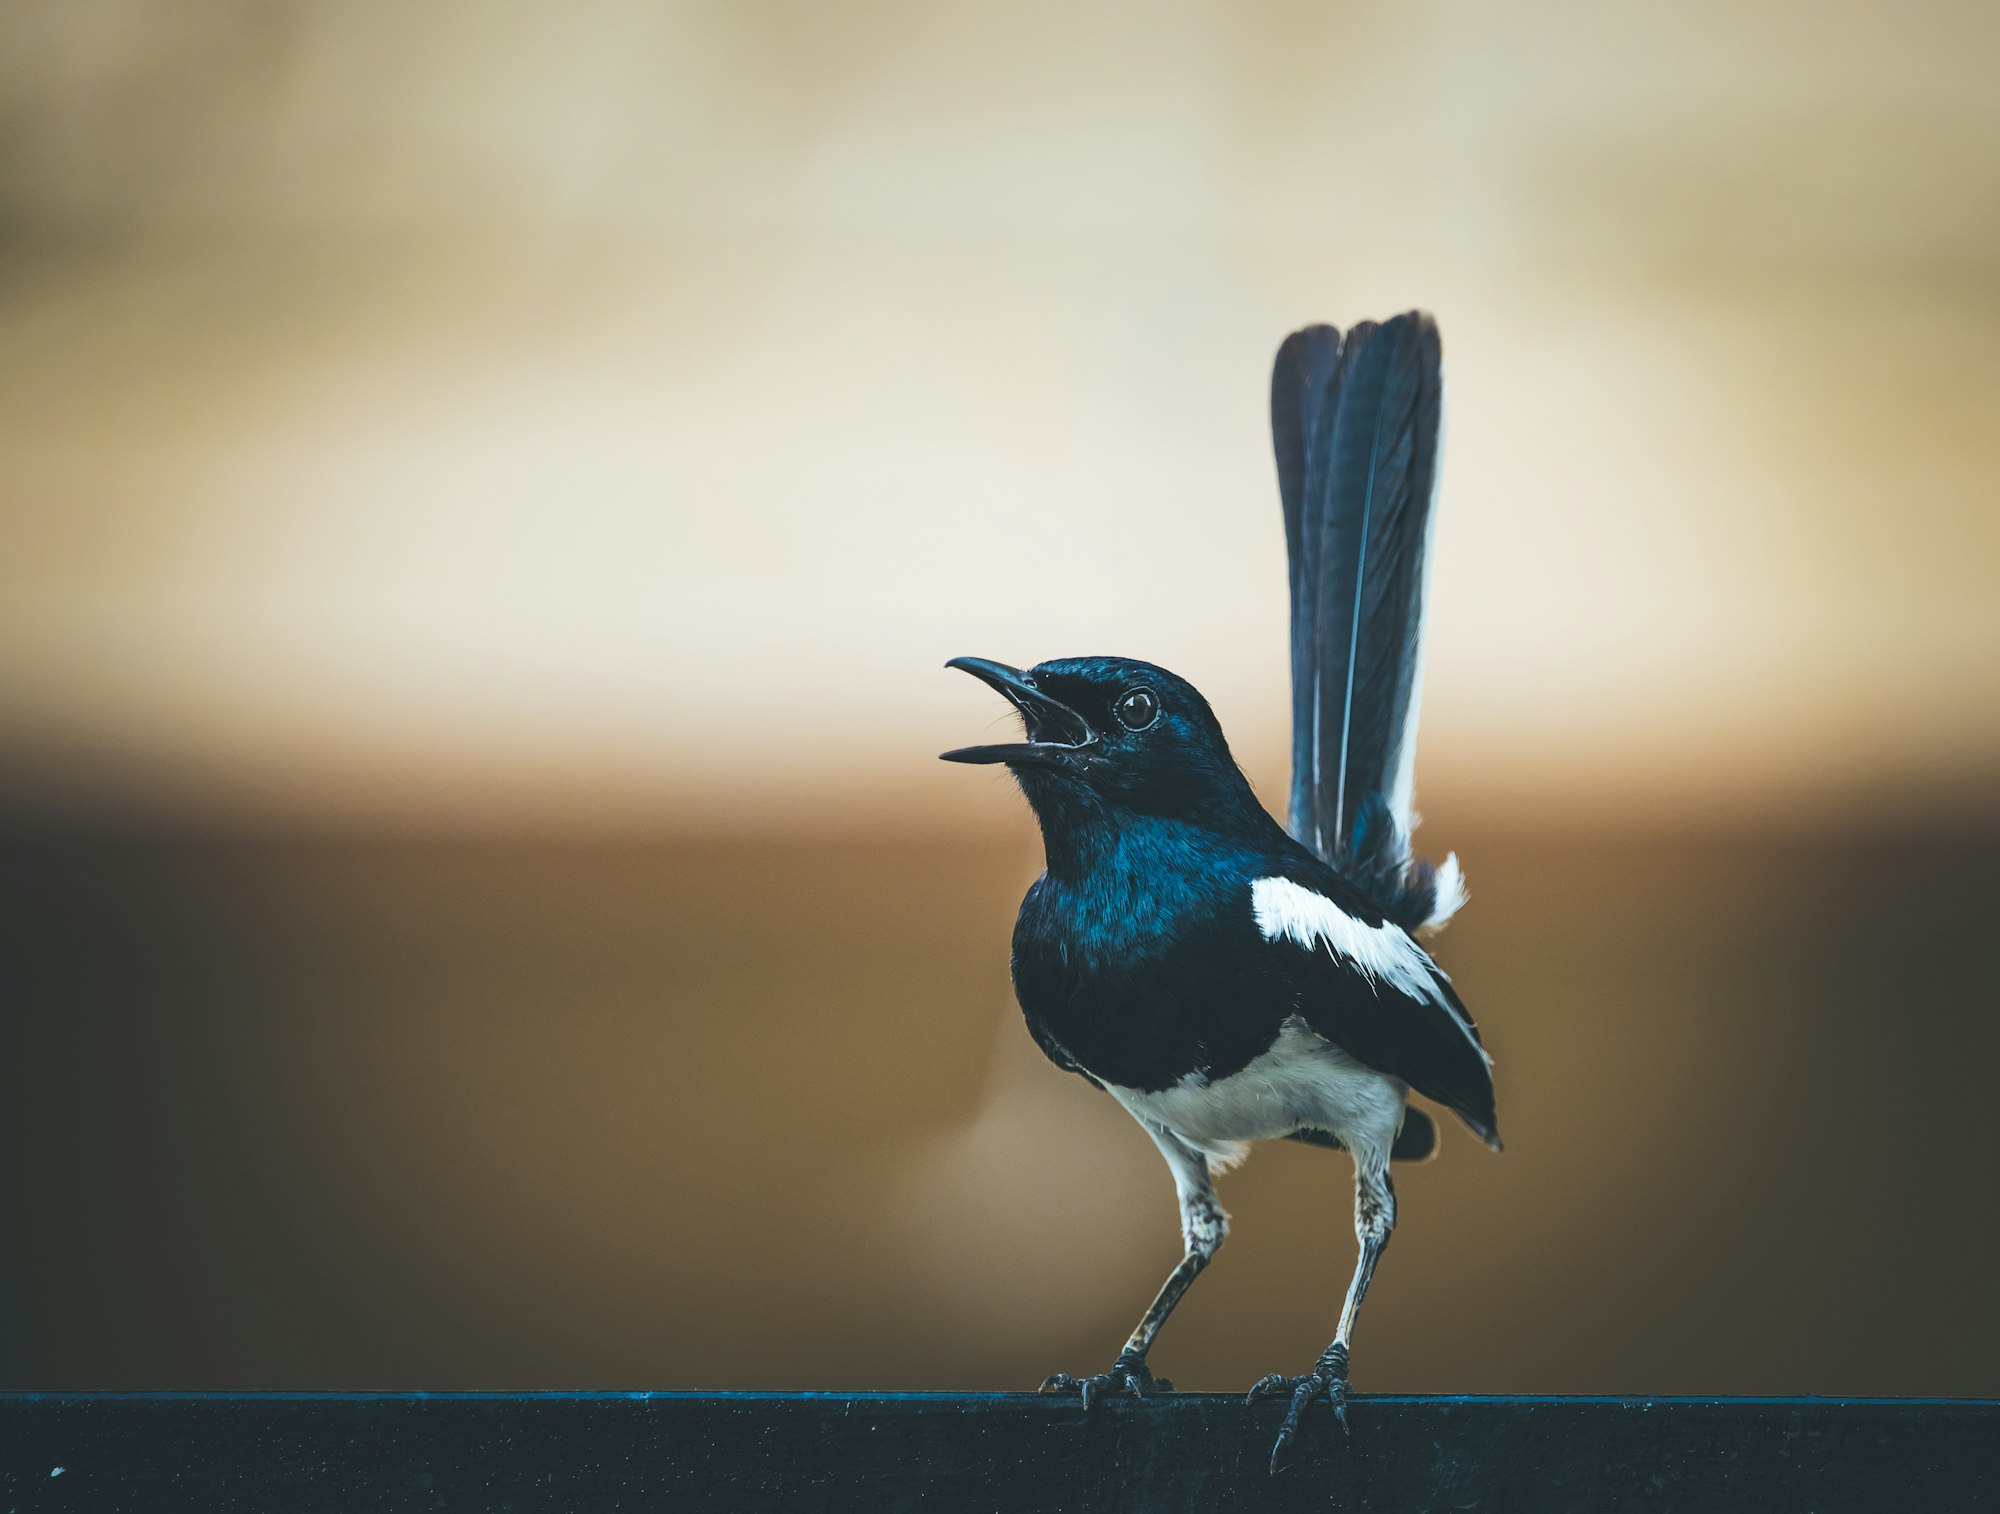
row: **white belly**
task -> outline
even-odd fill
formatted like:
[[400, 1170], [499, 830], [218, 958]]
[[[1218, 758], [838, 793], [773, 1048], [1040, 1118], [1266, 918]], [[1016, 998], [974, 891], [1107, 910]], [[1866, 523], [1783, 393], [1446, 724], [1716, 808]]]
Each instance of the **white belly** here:
[[1148, 1091], [1105, 1085], [1126, 1109], [1142, 1122], [1161, 1126], [1225, 1166], [1242, 1158], [1248, 1142], [1280, 1138], [1306, 1127], [1330, 1132], [1349, 1148], [1359, 1166], [1384, 1165], [1403, 1118], [1407, 1088], [1401, 1081], [1362, 1065], [1293, 1017], [1285, 1022], [1273, 1046], [1238, 1072], [1210, 1083], [1189, 1078], [1167, 1089]]

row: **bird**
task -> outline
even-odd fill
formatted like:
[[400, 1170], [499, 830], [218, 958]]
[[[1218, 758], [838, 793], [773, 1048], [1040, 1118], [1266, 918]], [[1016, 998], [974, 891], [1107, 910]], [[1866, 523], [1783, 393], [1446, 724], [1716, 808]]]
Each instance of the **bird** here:
[[1271, 417], [1289, 569], [1293, 749], [1287, 825], [1267, 812], [1236, 762], [1210, 704], [1190, 682], [1153, 663], [1122, 656], [1064, 657], [1023, 669], [982, 657], [954, 657], [946, 665], [991, 685], [1021, 717], [1024, 739], [945, 751], [946, 762], [1005, 765], [1040, 823], [1046, 865], [1021, 902], [1011, 941], [1012, 982], [1029, 1031], [1048, 1060], [1110, 1094], [1150, 1136], [1172, 1173], [1184, 1253], [1109, 1368], [1092, 1376], [1050, 1375], [1041, 1391], [1080, 1395], [1085, 1411], [1106, 1397], [1172, 1391], [1148, 1366], [1159, 1329], [1221, 1247], [1230, 1225], [1213, 1183], [1257, 1142], [1284, 1139], [1348, 1152], [1354, 1167], [1357, 1258], [1332, 1341], [1304, 1374], [1269, 1374], [1247, 1396], [1288, 1401], [1269, 1462], [1275, 1473], [1312, 1403], [1326, 1401], [1345, 1430], [1354, 1326], [1397, 1218], [1391, 1162], [1428, 1159], [1438, 1147], [1436, 1124], [1407, 1101], [1413, 1093], [1448, 1110], [1490, 1149], [1501, 1150], [1490, 1056], [1453, 980], [1422, 945], [1467, 901], [1466, 878], [1454, 852], [1439, 866], [1413, 856], [1413, 783], [1429, 549], [1434, 526], [1442, 409], [1441, 343], [1433, 317], [1414, 310], [1383, 321], [1299, 329], [1279, 346], [1271, 384]]

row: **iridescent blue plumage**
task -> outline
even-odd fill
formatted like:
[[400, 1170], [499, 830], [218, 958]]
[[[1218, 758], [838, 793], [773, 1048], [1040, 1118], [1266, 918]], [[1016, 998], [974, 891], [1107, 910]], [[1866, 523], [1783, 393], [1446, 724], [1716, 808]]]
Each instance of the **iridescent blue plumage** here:
[[[1024, 899], [1012, 943], [1015, 987], [1030, 1028], [1052, 1057], [1102, 1083], [1152, 1092], [1194, 1078], [1211, 1084], [1239, 1072], [1273, 1046], [1286, 1019], [1296, 1016], [1369, 1066], [1453, 1107], [1484, 1138], [1494, 1130], [1491, 1085], [1476, 1045], [1459, 1030], [1448, 1006], [1457, 1002], [1440, 972], [1436, 997], [1411, 995], [1366, 974], [1353, 961], [1260, 930], [1252, 892], [1259, 879], [1285, 879], [1323, 899], [1364, 930], [1400, 932], [1377, 904], [1289, 836], [1258, 803], [1205, 699], [1193, 686], [1161, 667], [1131, 659], [1097, 657], [1046, 662], [1017, 678], [1082, 720], [1092, 737], [1013, 768], [1041, 823], [1048, 869]], [[1127, 731], [1113, 712], [1120, 696], [1137, 688], [1153, 692], [1159, 711], [1145, 730]]]
[[1030, 1031], [1049, 1058], [1104, 1088], [1131, 1113], [1169, 1162], [1180, 1198], [1186, 1253], [1110, 1370], [1080, 1381], [1059, 1373], [1044, 1386], [1142, 1394], [1156, 1386], [1146, 1359], [1157, 1330], [1228, 1231], [1210, 1176], [1260, 1140], [1288, 1138], [1345, 1148], [1355, 1157], [1359, 1260], [1334, 1342], [1304, 1377], [1264, 1379], [1252, 1394], [1284, 1389], [1292, 1400], [1273, 1460], [1292, 1438], [1306, 1404], [1325, 1395], [1343, 1418], [1352, 1323], [1395, 1218], [1390, 1160], [1430, 1154], [1435, 1135], [1405, 1104], [1411, 1090], [1440, 1102], [1498, 1149], [1490, 1060], [1455, 988], [1410, 932], [1442, 923], [1463, 896], [1454, 858], [1440, 873], [1410, 857], [1411, 784], [1439, 387], [1435, 326], [1415, 314], [1349, 334], [1313, 327], [1284, 344], [1273, 385], [1273, 418], [1292, 567], [1295, 763], [1290, 834], [1258, 803], [1205, 699], [1186, 681], [1152, 663], [1109, 657], [1059, 659], [1022, 671], [979, 658], [953, 660], [1006, 696], [1023, 717], [1025, 740], [946, 752], [948, 760], [1007, 764], [1040, 821], [1048, 867], [1023, 900], [1012, 942], [1013, 982]]

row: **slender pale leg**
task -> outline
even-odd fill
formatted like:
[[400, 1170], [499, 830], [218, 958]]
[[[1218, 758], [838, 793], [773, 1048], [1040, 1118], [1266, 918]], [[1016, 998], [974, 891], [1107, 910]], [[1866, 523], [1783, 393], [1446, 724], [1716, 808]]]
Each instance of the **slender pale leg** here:
[[1356, 1318], [1395, 1223], [1394, 1190], [1385, 1161], [1356, 1166], [1355, 1226], [1358, 1244], [1357, 1261], [1333, 1340], [1310, 1373], [1293, 1379], [1277, 1373], [1260, 1380], [1248, 1393], [1251, 1401], [1290, 1389], [1292, 1399], [1272, 1452], [1271, 1467], [1275, 1472], [1280, 1457], [1295, 1436], [1304, 1410], [1321, 1394], [1327, 1397], [1343, 1427], [1347, 1428], [1346, 1397], [1352, 1335]]
[[1144, 1126], [1172, 1169], [1180, 1208], [1184, 1252], [1109, 1370], [1080, 1381], [1066, 1373], [1053, 1374], [1043, 1382], [1041, 1392], [1081, 1391], [1086, 1408], [1104, 1393], [1129, 1392], [1142, 1398], [1153, 1388], [1171, 1392], [1171, 1383], [1152, 1376], [1146, 1358], [1156, 1336], [1196, 1276], [1209, 1264], [1227, 1234], [1228, 1218], [1215, 1197], [1205, 1157], [1161, 1128]]

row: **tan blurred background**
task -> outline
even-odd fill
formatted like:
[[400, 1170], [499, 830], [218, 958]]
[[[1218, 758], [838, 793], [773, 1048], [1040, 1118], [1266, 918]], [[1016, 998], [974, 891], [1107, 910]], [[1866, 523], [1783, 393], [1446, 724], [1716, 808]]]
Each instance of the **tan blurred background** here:
[[[1224, 6], [95, 3], [0, 13], [0, 1386], [1015, 1387], [1104, 1364], [1177, 1250], [1170, 1183], [1146, 1140], [1105, 1099], [1039, 1062], [1010, 1002], [1005, 941], [1038, 847], [1005, 778], [932, 760], [997, 725], [995, 700], [942, 660], [1118, 651], [1167, 663], [1209, 692], [1267, 799], [1284, 781], [1283, 547], [1265, 428], [1266, 364], [1286, 329], [1428, 306], [1441, 317], [1452, 395], [1420, 772], [1428, 844], [1466, 857], [1475, 901], [1441, 948], [1496, 1049], [1507, 1155], [1460, 1140], [1401, 1180], [1404, 1220], [1361, 1329], [1362, 1390], [2000, 1393], [1991, 939], [2000, 890], [2000, 195], [2000, 11], [1976, 6]], [[1239, 1387], [1322, 1346], [1351, 1255], [1345, 1159], [1287, 1146], [1226, 1182], [1236, 1234], [1163, 1340], [1155, 1364], [1187, 1386]]]

